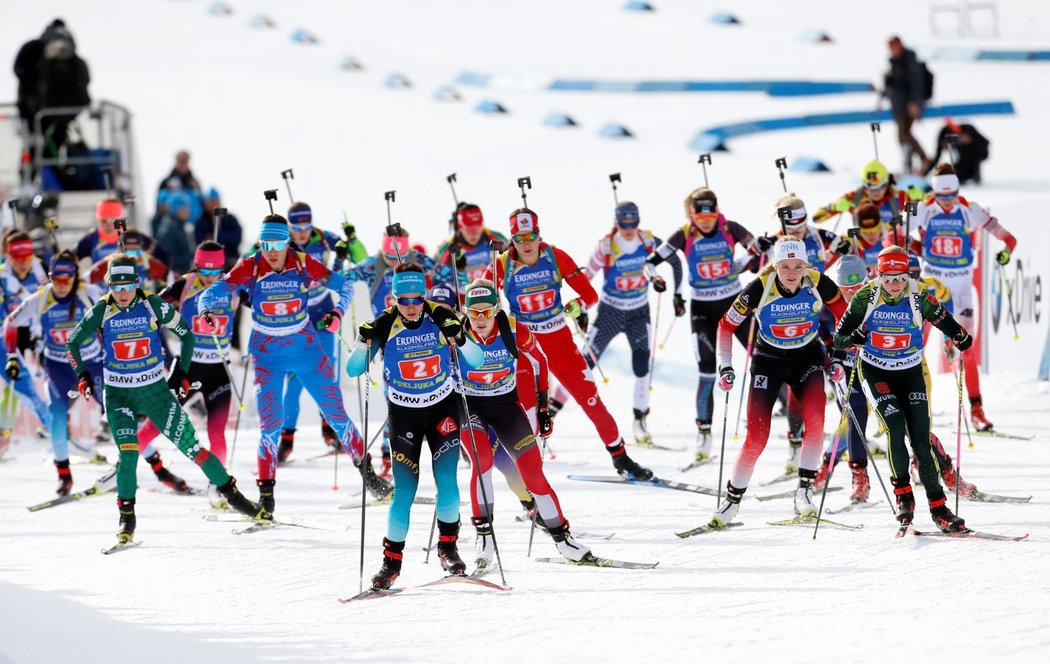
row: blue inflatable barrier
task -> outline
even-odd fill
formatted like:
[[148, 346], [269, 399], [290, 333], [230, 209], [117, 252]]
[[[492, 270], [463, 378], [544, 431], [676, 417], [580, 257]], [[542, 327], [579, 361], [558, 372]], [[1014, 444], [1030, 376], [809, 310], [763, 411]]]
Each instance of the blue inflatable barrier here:
[[299, 44], [311, 45], [319, 43], [319, 39], [312, 33], [304, 29], [298, 29], [291, 36], [292, 41]]
[[741, 21], [736, 16], [726, 12], [716, 12], [709, 17], [709, 22], [713, 24], [722, 25], [740, 25]]
[[388, 75], [383, 84], [385, 87], [392, 88], [411, 88], [411, 82], [402, 74], [395, 72]]
[[634, 136], [632, 132], [622, 125], [613, 123], [608, 123], [603, 126], [599, 132], [599, 135], [608, 138], [625, 138]]
[[506, 108], [498, 102], [491, 100], [483, 100], [473, 109], [477, 112], [487, 114], [505, 114], [508, 112]]
[[624, 9], [627, 11], [646, 11], [650, 12], [655, 11], [655, 7], [650, 3], [638, 0], [631, 0], [624, 5]]
[[[892, 122], [892, 113], [888, 110], [882, 111], [859, 111], [832, 113], [751, 121], [729, 125], [714, 127], [702, 131], [690, 142], [690, 149], [697, 152], [704, 152], [727, 149], [726, 144], [728, 139], [751, 134], [782, 130], [857, 123], [884, 122]], [[986, 115], [1012, 115], [1015, 111], [1011, 101], [949, 104], [938, 106], [927, 106], [923, 112], [923, 118], [929, 118]]]
[[552, 112], [544, 119], [543, 124], [547, 126], [562, 127], [575, 127], [579, 125], [570, 115], [557, 112]]
[[799, 156], [789, 162], [789, 167], [792, 171], [801, 172], [831, 172], [831, 169], [821, 160], [817, 158], [805, 156]]

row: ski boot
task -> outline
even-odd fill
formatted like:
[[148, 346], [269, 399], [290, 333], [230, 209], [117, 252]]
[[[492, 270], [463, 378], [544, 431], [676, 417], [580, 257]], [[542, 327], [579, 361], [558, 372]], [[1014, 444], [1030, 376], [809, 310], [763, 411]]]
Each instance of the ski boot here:
[[363, 478], [365, 486], [369, 493], [378, 499], [384, 499], [391, 494], [393, 490], [393, 486], [391, 482], [376, 475], [371, 460], [371, 454], [367, 454], [356, 464]]
[[389, 452], [383, 452], [381, 459], [381, 472], [377, 475], [380, 479], [389, 481], [392, 477], [392, 460]]
[[851, 461], [849, 465], [852, 475], [852, 493], [850, 499], [853, 504], [868, 502], [870, 490], [870, 483], [866, 464], [858, 462]]
[[709, 524], [712, 528], [722, 529], [727, 527], [736, 515], [739, 509], [741, 499], [747, 488], [739, 489], [733, 486], [731, 482], [727, 481], [725, 498], [718, 508], [712, 515]]
[[817, 474], [816, 470], [799, 469], [799, 483], [794, 495], [794, 510], [795, 514], [801, 517], [815, 517], [817, 514], [817, 509], [812, 500], [813, 485]]
[[554, 541], [559, 552], [562, 556], [571, 561], [580, 562], [593, 557], [590, 548], [577, 542], [572, 536], [569, 530], [569, 525], [567, 521], [563, 521], [562, 525], [548, 529], [549, 533]]
[[61, 496], [65, 496], [69, 494], [73, 486], [73, 482], [68, 458], [66, 460], [54, 462], [58, 476], [58, 486], [56, 490], [57, 495]]
[[964, 532], [968, 530], [964, 520], [960, 517], [954, 514], [946, 505], [946, 500], [943, 496], [940, 498], [930, 502], [931, 517], [940, 530], [945, 533], [953, 533]]
[[278, 464], [282, 464], [287, 461], [293, 450], [296, 429], [281, 429], [277, 457]]
[[642, 411], [636, 408], [632, 410], [634, 415], [633, 429], [636, 445], [651, 447], [653, 443], [652, 437], [647, 428], [646, 418], [650, 410]]
[[798, 472], [799, 468], [799, 463], [801, 455], [801, 450], [802, 440], [800, 435], [799, 438], [789, 437], [789, 456], [784, 468], [786, 474]]
[[217, 487], [217, 491], [227, 500], [230, 508], [246, 516], [258, 519], [272, 519], [272, 514], [261, 509], [260, 506], [252, 502], [243, 495], [236, 486], [236, 479], [231, 476], [229, 481], [224, 485]]
[[451, 575], [465, 575], [466, 565], [459, 555], [457, 543], [460, 526], [459, 521], [451, 523], [438, 520], [439, 537], [437, 547], [438, 556], [443, 569]]
[[101, 419], [98, 427], [95, 432], [94, 437], [96, 442], [101, 443], [112, 442], [112, 437], [107, 420], [104, 418]]
[[912, 523], [914, 518], [915, 502], [914, 496], [911, 485], [906, 478], [902, 480], [891, 479], [891, 483], [893, 484], [897, 507], [896, 518], [902, 525], [907, 525]]
[[627, 455], [625, 446], [622, 438], [614, 448], [607, 448], [612, 458], [613, 464], [619, 475], [626, 479], [643, 481], [652, 479], [653, 475], [652, 471], [634, 461]]
[[259, 519], [272, 519], [275, 508], [275, 498], [274, 494], [275, 480], [255, 480], [259, 491], [259, 497], [257, 514], [249, 515]]
[[985, 416], [983, 409], [983, 402], [982, 397], [979, 396], [970, 398], [971, 406], [971, 420], [976, 431], [993, 431], [993, 425]]
[[521, 500], [520, 502], [526, 513], [528, 521], [534, 522], [537, 528], [545, 533], [549, 532], [542, 518], [539, 516], [535, 500], [531, 498], [527, 500]]
[[958, 475], [953, 467], [949, 466], [941, 470], [941, 476], [946, 487], [950, 491], [957, 493], [963, 498], [970, 498], [977, 490], [975, 485], [966, 481]]
[[710, 459], [713, 440], [711, 432], [711, 424], [702, 422], [698, 418], [696, 421], [697, 430], [696, 449], [694, 460], [697, 462], [702, 462]]
[[400, 574], [402, 563], [403, 553], [405, 546], [405, 542], [392, 542], [384, 537], [383, 542], [384, 552], [383, 563], [380, 569], [372, 578], [372, 590], [389, 589]]
[[209, 483], [206, 493], [210, 504], [213, 510], [221, 512], [231, 511], [229, 503], [218, 491], [217, 487], [213, 484]]
[[472, 523], [476, 529], [475, 552], [475, 565], [478, 570], [486, 569], [492, 565], [494, 552], [491, 521], [490, 517], [472, 517]]
[[134, 507], [136, 502], [134, 498], [128, 499], [122, 499], [118, 497], [117, 502], [119, 514], [119, 527], [117, 535], [117, 540], [119, 544], [126, 544], [132, 541], [136, 525], [136, 519]]
[[157, 479], [162, 483], [172, 489], [177, 493], [190, 494], [193, 492], [183, 479], [174, 474], [163, 465], [159, 452], [155, 452], [152, 456], [146, 457], [146, 461], [151, 467]]
[[342, 450], [342, 446], [335, 431], [327, 421], [328, 420], [322, 418], [321, 429], [322, 437], [326, 444], [333, 453], [337, 454]]
[[830, 460], [828, 456], [825, 456], [823, 460], [820, 468], [817, 472], [816, 477], [813, 483], [813, 490], [817, 492], [822, 491], [827, 482], [830, 471]]

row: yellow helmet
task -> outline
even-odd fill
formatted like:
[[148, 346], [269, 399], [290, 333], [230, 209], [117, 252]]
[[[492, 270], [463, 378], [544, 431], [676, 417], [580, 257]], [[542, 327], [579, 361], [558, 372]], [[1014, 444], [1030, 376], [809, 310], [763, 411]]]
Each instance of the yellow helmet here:
[[885, 165], [879, 161], [873, 160], [864, 165], [861, 171], [861, 180], [864, 187], [868, 189], [875, 189], [887, 185], [889, 181], [889, 172]]

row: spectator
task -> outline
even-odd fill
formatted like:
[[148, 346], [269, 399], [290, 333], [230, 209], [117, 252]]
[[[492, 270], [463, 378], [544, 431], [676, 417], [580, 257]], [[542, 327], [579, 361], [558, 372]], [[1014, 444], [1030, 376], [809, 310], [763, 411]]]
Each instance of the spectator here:
[[195, 191], [200, 194], [201, 189], [189, 166], [190, 154], [183, 149], [176, 153], [175, 164], [171, 171], [161, 182], [158, 190], [167, 189], [172, 190]]
[[191, 211], [189, 196], [184, 192], [171, 192], [167, 197], [167, 212], [161, 218], [157, 225], [156, 236], [158, 241], [166, 250], [170, 257], [168, 265], [177, 274], [181, 274], [189, 270], [192, 264], [193, 253], [186, 227]]
[[[221, 223], [217, 241], [223, 245], [226, 259], [225, 268], [230, 269], [240, 256], [239, 250], [242, 240], [242, 229], [236, 216], [228, 212]], [[197, 245], [200, 245], [203, 241], [212, 239], [214, 232], [214, 213], [215, 209], [222, 206], [219, 190], [213, 187], [208, 192], [204, 199], [204, 212], [197, 219], [194, 225], [194, 237]]]
[[156, 237], [158, 227], [162, 218], [167, 214], [167, 200], [171, 192], [167, 189], [161, 189], [158, 193], [156, 201], [156, 210], [150, 221], [150, 225], [151, 233]]
[[[971, 124], [958, 124], [950, 118], [946, 118], [945, 125], [938, 134], [936, 152], [931, 162], [938, 164], [943, 151], [948, 150], [961, 185], [970, 181], [981, 183], [980, 163], [989, 157], [989, 151], [990, 141], [985, 137]], [[950, 147], [948, 140], [949, 135], [955, 135], [957, 142], [955, 148]], [[924, 174], [928, 174], [932, 168], [928, 168]]]
[[923, 70], [913, 51], [904, 47], [899, 37], [895, 36], [888, 41], [890, 70], [886, 75], [883, 96], [889, 99], [893, 116], [898, 129], [898, 139], [904, 154], [904, 172], [913, 173], [913, 159], [917, 156], [920, 161], [919, 173], [926, 171], [931, 164], [917, 139], [912, 135], [912, 125], [921, 115], [925, 99]]

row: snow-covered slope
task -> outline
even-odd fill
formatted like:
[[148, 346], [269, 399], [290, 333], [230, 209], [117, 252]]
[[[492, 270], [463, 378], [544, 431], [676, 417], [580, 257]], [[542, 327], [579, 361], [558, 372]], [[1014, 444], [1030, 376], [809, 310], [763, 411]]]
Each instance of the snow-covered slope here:
[[[23, 508], [50, 495], [53, 475], [46, 442], [20, 440], [0, 467], [0, 657], [19, 662], [72, 660], [57, 644], [61, 634], [86, 661], [179, 660], [473, 661], [485, 656], [513, 662], [552, 657], [610, 661], [711, 659], [809, 661], [877, 661], [907, 651], [972, 661], [1043, 659], [1050, 645], [1044, 610], [1050, 488], [1047, 392], [1018, 375], [984, 377], [988, 414], [1004, 431], [1037, 436], [1031, 442], [980, 438], [971, 450], [963, 440], [962, 473], [985, 491], [1035, 497], [1027, 506], [963, 503], [962, 513], [975, 528], [1033, 536], [1026, 543], [896, 541], [887, 504], [839, 519], [866, 526], [859, 531], [775, 529], [764, 523], [789, 516], [789, 503], [745, 501], [739, 530], [681, 541], [672, 532], [705, 522], [716, 499], [673, 491], [581, 483], [564, 479], [568, 473], [611, 474], [611, 467], [578, 407], [559, 414], [549, 474], [576, 532], [613, 537], [583, 539], [603, 556], [661, 562], [655, 571], [585, 570], [539, 564], [525, 558], [529, 533], [508, 490], [499, 488], [497, 532], [512, 592], [497, 595], [423, 590], [358, 606], [335, 603], [357, 590], [359, 513], [340, 509], [359, 488], [342, 460], [335, 492], [331, 462], [303, 460], [323, 450], [315, 424], [304, 424], [296, 449], [299, 461], [281, 470], [277, 496], [281, 513], [348, 525], [345, 535], [288, 529], [234, 538], [226, 525], [202, 522], [205, 500], [159, 493], [148, 469], [141, 468], [139, 549], [108, 558], [95, 552], [111, 541], [117, 518], [111, 496], [32, 514]], [[744, 25], [724, 28], [706, 22], [714, 3], [662, 1], [652, 15], [627, 13], [619, 0], [583, 2], [339, 2], [232, 1], [233, 16], [209, 16], [210, 2], [150, 0], [80, 3], [34, 0], [0, 23], [0, 60], [11, 61], [19, 45], [57, 15], [66, 18], [93, 73], [92, 94], [133, 108], [146, 187], [160, 181], [177, 149], [191, 149], [194, 170], [206, 185], [216, 185], [250, 232], [266, 210], [261, 190], [281, 187], [280, 170], [295, 168], [294, 191], [334, 228], [345, 209], [372, 249], [386, 220], [382, 192], [396, 188], [395, 216], [431, 249], [444, 237], [451, 201], [444, 175], [457, 171], [459, 197], [480, 203], [495, 228], [518, 203], [517, 176], [533, 176], [529, 205], [539, 212], [545, 237], [583, 259], [612, 220], [607, 174], [623, 172], [621, 196], [640, 203], [644, 224], [664, 236], [680, 221], [682, 197], [701, 180], [689, 142], [702, 127], [741, 120], [875, 107], [872, 93], [789, 99], [747, 94], [552, 93], [461, 88], [462, 102], [438, 102], [430, 94], [466, 71], [538, 78], [878, 80], [885, 63], [885, 37], [895, 32], [917, 46], [1047, 47], [1050, 10], [1038, 3], [1001, 3], [1003, 38], [961, 42], [931, 37], [924, 3], [889, 0], [874, 8], [829, 1], [733, 3]], [[938, 102], [1011, 99], [1018, 115], [974, 120], [994, 143], [984, 186], [967, 193], [995, 210], [1007, 227], [1040, 224], [1037, 212], [1050, 202], [1050, 180], [1042, 166], [1046, 64], [937, 62]], [[724, 210], [756, 232], [773, 228], [772, 205], [780, 190], [772, 159], [809, 154], [826, 160], [833, 174], [788, 173], [788, 183], [814, 207], [854, 186], [857, 169], [873, 155], [866, 126], [773, 133], [735, 140], [709, 171]], [[652, 422], [658, 442], [691, 448], [695, 372], [686, 321], [679, 321], [658, 359]], [[611, 379], [601, 390], [622, 428], [630, 425], [630, 385], [626, 347], [615, 342], [601, 363]], [[402, 582], [412, 586], [440, 576], [436, 563], [423, 564], [430, 510], [416, 507]], [[935, 428], [955, 456], [955, 391], [950, 377], [938, 376], [934, 391]], [[785, 421], [778, 419], [749, 495], [767, 493], [756, 484], [779, 473], [784, 455]], [[248, 413], [232, 468], [250, 495], [257, 422]], [[385, 522], [385, 507], [367, 511], [365, 574], [376, 570]], [[675, 477], [689, 453], [633, 452], [662, 476]], [[174, 469], [200, 487], [204, 478], [170, 446], [161, 448]], [[606, 121], [623, 122], [637, 138], [611, 141], [596, 133]], [[572, 114], [581, 127], [550, 129], [540, 122], [552, 110]], [[814, 46], [797, 38], [807, 28], [827, 29], [836, 43]], [[496, 99], [511, 111], [504, 117], [472, 112], [481, 99]], [[709, 466], [686, 475], [686, 480], [714, 488], [719, 469]], [[888, 126], [879, 147], [891, 167], [900, 159]], [[402, 72], [414, 85], [406, 91], [381, 86], [390, 72]], [[316, 33], [319, 45], [296, 45], [288, 38], [299, 27]], [[76, 466], [77, 488], [86, 487], [102, 469]], [[276, 22], [274, 30], [251, 29], [248, 19], [263, 12]], [[366, 65], [362, 72], [343, 72], [337, 65], [349, 53]], [[556, 555], [550, 540], [538, 535], [532, 556]], [[940, 123], [927, 121], [918, 133], [930, 145]], [[382, 403], [374, 399], [371, 430], [382, 423]], [[729, 437], [725, 457], [731, 464], [740, 443]], [[6, 69], [0, 84], [14, 93], [14, 79]], [[357, 396], [351, 388], [346, 399], [355, 420]], [[829, 505], [842, 506], [842, 492], [829, 494]], [[665, 301], [660, 336], [672, 316]], [[434, 492], [425, 470], [421, 495]], [[848, 482], [844, 465], [832, 485]], [[738, 399], [731, 394], [730, 430]]]

